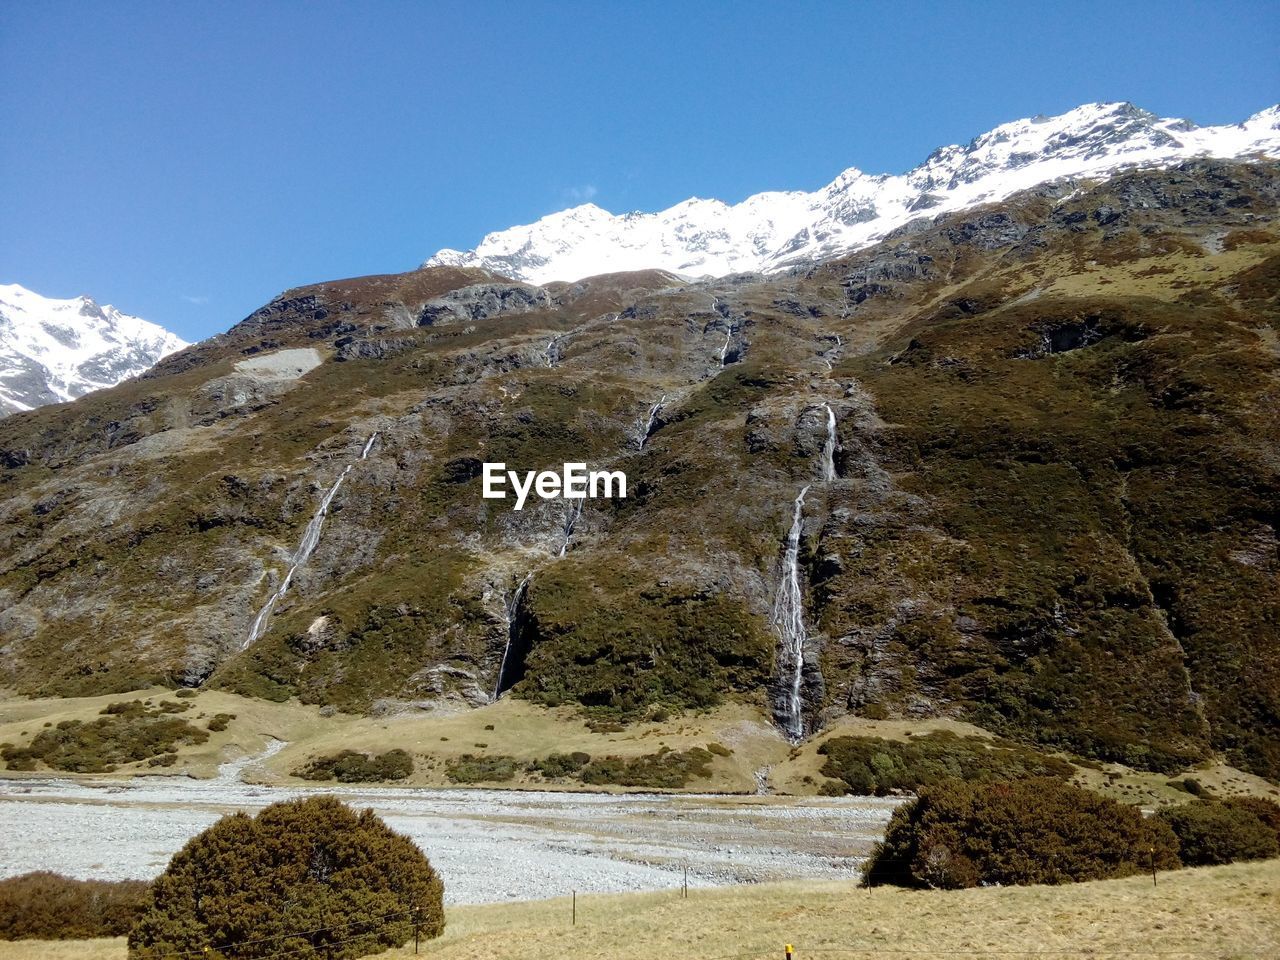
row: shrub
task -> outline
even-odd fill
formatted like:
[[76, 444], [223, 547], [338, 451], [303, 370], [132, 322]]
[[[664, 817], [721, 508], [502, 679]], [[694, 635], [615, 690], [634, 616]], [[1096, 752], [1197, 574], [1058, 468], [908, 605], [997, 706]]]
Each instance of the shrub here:
[[1035, 776], [1069, 777], [1075, 772], [1071, 764], [1020, 745], [1001, 742], [993, 743], [975, 736], [960, 737], [948, 731], [938, 731], [906, 741], [891, 741], [876, 737], [833, 737], [818, 747], [818, 753], [826, 757], [821, 773], [844, 783], [845, 793], [882, 795], [895, 790], [914, 791], [948, 778], [985, 782]]
[[273, 804], [252, 818], [242, 812], [227, 816], [183, 846], [153, 885], [153, 902], [129, 935], [129, 955], [136, 960], [203, 951], [206, 947], [242, 960], [287, 953], [294, 960], [346, 960], [402, 946], [414, 935], [415, 916], [422, 935], [435, 938], [444, 930], [443, 884], [424, 855], [409, 839], [390, 830], [370, 809], [358, 813], [331, 797], [314, 797]]
[[1280, 844], [1275, 830], [1245, 806], [1208, 800], [1196, 800], [1183, 805], [1162, 810], [1156, 816], [1170, 827], [1177, 838], [1181, 860], [1188, 865], [1226, 864], [1239, 860], [1264, 859], [1280, 855]]
[[374, 756], [347, 749], [333, 755], [313, 758], [302, 768], [294, 772], [295, 776], [314, 781], [335, 780], [346, 783], [391, 781], [405, 779], [413, 772], [414, 766], [412, 756], [402, 749], [394, 749]]
[[481, 757], [470, 754], [465, 754], [446, 763], [446, 774], [452, 781], [460, 783], [503, 782], [513, 779], [518, 765], [514, 757], [504, 755]]
[[1004, 783], [967, 783], [952, 779], [922, 789], [918, 798], [894, 811], [884, 838], [864, 867], [864, 882], [870, 885], [888, 883], [907, 886], [955, 888], [986, 884], [1057, 883], [1125, 876], [1155, 867], [1177, 867], [1176, 840], [1163, 821], [1145, 820], [1139, 810], [1052, 778], [1031, 778]]
[[684, 788], [692, 779], [709, 776], [712, 754], [699, 746], [683, 752], [668, 751], [631, 758], [610, 757], [594, 760], [580, 771], [579, 777], [585, 784], [598, 785], [612, 784], [663, 789]]
[[552, 754], [542, 760], [538, 760], [531, 764], [532, 769], [546, 777], [551, 778], [572, 776], [582, 769], [585, 765], [591, 761], [591, 754], [579, 751], [568, 754]]
[[228, 729], [230, 721], [236, 718], [236, 714], [222, 713], [218, 713], [208, 721], [207, 729], [212, 732], [222, 732]]
[[1280, 804], [1266, 798], [1250, 796], [1231, 798], [1223, 801], [1228, 808], [1247, 811], [1251, 813], [1275, 833], [1280, 842]]
[[115, 882], [78, 880], [48, 872], [37, 872], [0, 880], [0, 940], [34, 939], [76, 939], [124, 936], [145, 910], [150, 900], [150, 883], [132, 880]]
[[111, 772], [118, 765], [144, 761], [170, 753], [180, 744], [198, 745], [208, 740], [208, 733], [183, 719], [167, 715], [175, 712], [166, 705], [175, 703], [167, 700], [154, 709], [136, 700], [110, 704], [95, 721], [65, 720], [51, 728], [41, 729], [26, 748], [8, 747], [0, 752], [10, 770], [32, 770], [38, 761], [56, 769], [84, 773]]

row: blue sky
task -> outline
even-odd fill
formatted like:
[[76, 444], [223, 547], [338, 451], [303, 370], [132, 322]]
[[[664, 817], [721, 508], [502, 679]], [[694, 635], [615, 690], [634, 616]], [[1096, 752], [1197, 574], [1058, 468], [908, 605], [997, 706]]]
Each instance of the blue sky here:
[[1099, 100], [1129, 100], [1156, 112], [1206, 124], [1238, 121], [1280, 99], [1280, 3], [754, 3], [146, 3], [0, 2], [0, 178], [6, 210], [0, 233], [0, 282], [18, 282], [48, 296], [90, 295], [195, 339], [225, 329], [288, 286], [344, 276], [410, 269], [442, 246], [469, 248], [490, 232], [590, 199], [613, 212], [660, 209], [694, 194], [735, 201], [763, 189], [817, 189], [851, 164], [871, 172], [902, 172], [945, 143], [963, 142], [1001, 122]]

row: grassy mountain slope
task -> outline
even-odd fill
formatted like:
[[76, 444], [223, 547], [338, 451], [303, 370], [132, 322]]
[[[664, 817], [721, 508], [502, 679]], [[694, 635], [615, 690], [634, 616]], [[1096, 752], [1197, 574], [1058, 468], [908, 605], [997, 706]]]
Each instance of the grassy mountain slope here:
[[[1280, 173], [1275, 164], [1194, 163], [1075, 189], [1045, 187], [998, 206], [912, 225], [873, 249], [786, 275], [734, 277], [692, 285], [657, 271], [534, 288], [478, 272], [439, 268], [291, 290], [225, 334], [168, 359], [147, 377], [81, 400], [0, 421], [0, 676], [20, 692], [78, 696], [170, 682], [363, 710], [446, 699], [480, 705], [496, 692], [509, 642], [519, 661], [513, 694], [629, 723], [660, 709], [711, 707], [727, 697], [776, 706], [789, 679], [778, 675], [771, 614], [794, 498], [808, 484], [799, 557], [809, 633], [801, 693], [812, 730], [846, 715], [957, 718], [1087, 756], [1169, 771], [1215, 753], [1273, 779], [1280, 776], [1280, 599], [1277, 371], [1280, 366]], [[480, 462], [499, 460], [523, 471], [579, 460], [628, 473], [628, 499], [588, 501], [579, 518], [561, 502], [533, 501], [522, 511], [480, 497]], [[350, 465], [315, 548], [256, 643], [240, 649], [324, 493]], [[286, 350], [315, 350], [319, 364], [297, 378], [246, 363]], [[836, 480], [822, 480], [827, 405], [837, 417]]]

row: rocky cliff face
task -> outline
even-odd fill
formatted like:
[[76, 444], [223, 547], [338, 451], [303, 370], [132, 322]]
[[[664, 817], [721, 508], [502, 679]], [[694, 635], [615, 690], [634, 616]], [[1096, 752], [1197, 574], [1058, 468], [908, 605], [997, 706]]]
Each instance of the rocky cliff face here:
[[64, 402], [140, 374], [163, 357], [186, 346], [185, 342], [157, 325], [123, 314], [110, 305], [103, 307], [84, 296], [69, 300], [48, 299], [17, 285], [0, 285], [0, 416], [48, 404]]
[[[142, 380], [0, 422], [0, 671], [20, 691], [66, 694], [126, 689], [157, 680], [375, 711], [392, 703], [486, 702], [498, 694], [573, 705], [620, 720], [742, 696], [770, 706], [782, 727], [804, 736], [840, 715], [963, 717], [1029, 740], [1163, 770], [1217, 752], [1270, 777], [1280, 776], [1280, 592], [1277, 391], [1280, 167], [1196, 161], [1163, 171], [1127, 173], [1086, 191], [1046, 185], [998, 204], [913, 222], [859, 253], [771, 276], [747, 273], [693, 284], [654, 270], [536, 286], [473, 268], [438, 267], [292, 290], [222, 335], [165, 360]], [[521, 511], [479, 495], [483, 461], [534, 471], [574, 461], [627, 472], [626, 500], [533, 501]]]

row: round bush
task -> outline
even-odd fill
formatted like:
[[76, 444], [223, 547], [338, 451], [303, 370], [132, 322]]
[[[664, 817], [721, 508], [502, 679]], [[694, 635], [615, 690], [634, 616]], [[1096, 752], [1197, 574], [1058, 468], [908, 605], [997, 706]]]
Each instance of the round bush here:
[[129, 935], [129, 957], [141, 960], [211, 948], [210, 957], [224, 956], [244, 960], [287, 952], [292, 960], [346, 960], [404, 945], [414, 934], [415, 921], [422, 937], [436, 937], [444, 930], [443, 884], [422, 852], [408, 838], [393, 832], [370, 809], [358, 813], [332, 797], [315, 797], [270, 805], [254, 817], [239, 813], [226, 817], [188, 842], [154, 883], [152, 904]]
[[1160, 811], [1159, 818], [1169, 826], [1178, 839], [1180, 859], [1187, 865], [1225, 864], [1240, 860], [1264, 859], [1280, 855], [1280, 847], [1275, 830], [1245, 805], [1205, 800], [1199, 800]]
[[922, 887], [959, 888], [987, 884], [1059, 883], [1129, 875], [1149, 869], [1177, 867], [1176, 840], [1163, 822], [1145, 820], [1139, 810], [1052, 778], [1032, 778], [1002, 783], [968, 783], [952, 779], [922, 789], [917, 799], [895, 811], [883, 840], [864, 869], [865, 883]]

